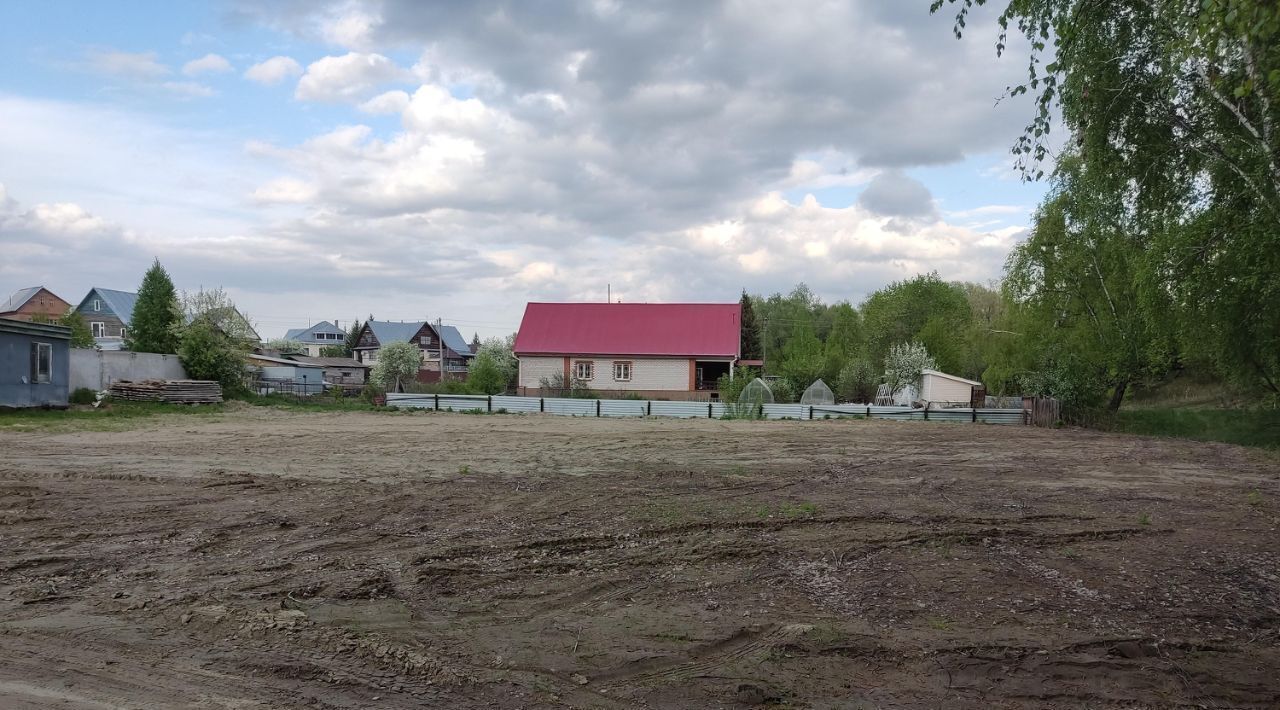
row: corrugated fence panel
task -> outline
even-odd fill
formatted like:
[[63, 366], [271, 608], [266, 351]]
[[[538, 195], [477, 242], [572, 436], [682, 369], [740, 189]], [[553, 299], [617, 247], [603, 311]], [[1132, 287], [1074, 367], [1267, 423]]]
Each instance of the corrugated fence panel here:
[[546, 413], [570, 416], [596, 416], [596, 400], [547, 398], [544, 400]]
[[774, 404], [763, 404], [763, 411], [765, 419], [781, 419], [785, 418], [798, 419], [807, 419], [809, 409], [807, 405], [791, 404]]
[[1024, 411], [1020, 409], [979, 409], [977, 413], [977, 419], [979, 423], [997, 424], [1021, 425], [1026, 423], [1026, 415]]
[[709, 403], [699, 402], [653, 401], [650, 411], [652, 416], [658, 416], [684, 418], [708, 418]]
[[501, 409], [511, 413], [536, 413], [540, 411], [540, 399], [531, 397], [504, 396], [496, 395], [493, 398], [493, 408], [496, 413]]
[[[489, 397], [477, 395], [389, 393], [387, 397], [387, 406], [434, 409], [438, 406], [441, 411], [489, 411], [491, 398], [493, 412], [532, 413], [542, 411], [549, 414], [572, 416], [642, 417], [647, 415], [682, 418], [719, 418], [725, 415], [727, 408], [723, 403], [668, 401], [569, 399], [504, 396]], [[926, 420], [926, 410], [894, 406], [765, 404], [762, 411], [766, 419], [790, 419], [803, 420], [845, 416], [869, 416], [874, 419]], [[1023, 409], [979, 409], [957, 408], [928, 410], [927, 417], [929, 421], [962, 423], [976, 421], [989, 424], [1018, 425], [1027, 423]]]
[[611, 417], [642, 417], [646, 415], [647, 401], [639, 400], [600, 400], [600, 415]]

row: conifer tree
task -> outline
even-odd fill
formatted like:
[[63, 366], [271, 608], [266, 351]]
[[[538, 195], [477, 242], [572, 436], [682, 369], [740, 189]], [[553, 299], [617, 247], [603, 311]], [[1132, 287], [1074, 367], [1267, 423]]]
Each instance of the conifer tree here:
[[179, 328], [181, 324], [181, 309], [174, 284], [157, 258], [144, 276], [133, 311], [125, 340], [128, 349], [137, 352], [176, 353], [179, 343]]

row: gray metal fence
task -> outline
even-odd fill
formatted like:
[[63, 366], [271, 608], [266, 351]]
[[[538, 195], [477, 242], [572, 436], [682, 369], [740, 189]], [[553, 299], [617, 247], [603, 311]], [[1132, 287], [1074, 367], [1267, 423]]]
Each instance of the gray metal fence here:
[[[597, 417], [636, 417], [655, 416], [681, 418], [722, 418], [730, 411], [724, 403], [619, 399], [586, 399], [440, 394], [387, 393], [387, 407], [420, 408], [441, 411], [499, 413], [542, 413], [566, 416]], [[922, 409], [907, 407], [852, 404], [830, 405], [762, 404], [755, 414], [765, 419], [779, 420], [783, 419], [806, 420], [846, 417], [885, 419], [1020, 425], [1028, 423], [1027, 413], [1022, 409], [955, 408], [939, 409]]]

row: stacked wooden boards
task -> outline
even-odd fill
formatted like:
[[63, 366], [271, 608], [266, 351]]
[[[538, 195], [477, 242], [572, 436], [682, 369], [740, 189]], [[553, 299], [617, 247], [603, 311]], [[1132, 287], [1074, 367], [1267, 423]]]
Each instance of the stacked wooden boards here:
[[192, 404], [219, 403], [223, 401], [221, 387], [217, 381], [187, 380], [162, 380], [128, 381], [123, 380], [111, 383], [108, 390], [109, 398], [120, 400]]

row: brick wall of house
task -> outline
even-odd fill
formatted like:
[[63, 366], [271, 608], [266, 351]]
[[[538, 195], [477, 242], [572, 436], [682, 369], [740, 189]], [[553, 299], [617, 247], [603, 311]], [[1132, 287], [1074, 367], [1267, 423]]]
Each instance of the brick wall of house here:
[[[48, 322], [55, 322], [68, 312], [71, 308], [70, 304], [48, 291], [42, 289], [33, 296], [20, 308], [15, 311], [5, 313], [2, 317], [14, 320], [30, 321], [37, 320]], [[0, 304], [5, 301], [5, 297], [0, 297]]]

